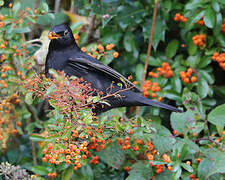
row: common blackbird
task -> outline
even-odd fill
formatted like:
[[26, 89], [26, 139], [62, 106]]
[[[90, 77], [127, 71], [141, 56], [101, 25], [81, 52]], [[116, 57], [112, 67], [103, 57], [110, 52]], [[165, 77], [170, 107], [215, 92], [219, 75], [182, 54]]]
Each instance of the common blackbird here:
[[102, 106], [102, 104], [98, 104], [93, 111], [97, 114], [107, 111], [113, 108], [119, 107], [140, 106], [153, 106], [167, 109], [173, 111], [177, 112], [181, 112], [180, 110], [172, 106], [152, 100], [148, 99], [141, 95], [141, 92], [138, 88], [122, 75], [113, 69], [105, 65], [96, 59], [92, 57], [81, 51], [75, 41], [72, 31], [69, 26], [63, 24], [52, 27], [48, 36], [51, 39], [45, 65], [45, 73], [48, 78], [50, 75], [48, 70], [52, 68], [56, 70], [63, 71], [69, 76], [83, 77], [83, 79], [91, 84], [93, 89], [99, 90], [106, 96], [109, 92], [109, 87], [113, 87], [110, 93], [112, 94], [120, 91], [119, 96], [110, 96], [106, 99], [107, 103]]

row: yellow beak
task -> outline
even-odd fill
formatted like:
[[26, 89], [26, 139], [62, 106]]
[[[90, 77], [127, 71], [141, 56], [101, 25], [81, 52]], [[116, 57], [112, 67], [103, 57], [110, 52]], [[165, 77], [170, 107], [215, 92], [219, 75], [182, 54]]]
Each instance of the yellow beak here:
[[51, 40], [53, 39], [57, 39], [61, 36], [53, 32], [51, 32], [48, 34], [48, 38]]

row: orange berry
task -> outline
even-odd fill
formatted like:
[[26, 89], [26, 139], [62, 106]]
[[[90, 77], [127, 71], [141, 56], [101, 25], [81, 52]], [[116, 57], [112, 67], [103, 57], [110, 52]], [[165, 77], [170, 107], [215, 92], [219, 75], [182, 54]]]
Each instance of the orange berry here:
[[43, 157], [45, 158], [42, 158], [42, 160], [44, 163], [47, 162], [47, 158]]
[[0, 14], [0, 21], [4, 20], [4, 16]]
[[203, 160], [201, 158], [197, 158], [196, 161], [198, 163], [199, 163]]
[[140, 139], [138, 139], [136, 140], [137, 144], [143, 145], [145, 143]]
[[84, 161], [87, 157], [84, 153], [82, 156], [82, 159], [84, 159]]
[[168, 166], [168, 170], [171, 171], [172, 169], [172, 167], [170, 166]]
[[190, 83], [190, 79], [189, 78], [185, 78], [184, 81], [184, 83], [189, 84]]
[[5, 44], [1, 44], [0, 47], [2, 49], [4, 49], [6, 47]]
[[71, 161], [70, 160], [66, 160], [66, 164], [69, 164], [67, 165], [71, 164]]
[[130, 129], [128, 133], [128, 134], [132, 135], [130, 134], [133, 134], [133, 129]]
[[156, 93], [152, 93], [151, 95], [153, 99], [154, 98], [157, 96]]
[[124, 166], [124, 170], [128, 172], [129, 170], [130, 172], [130, 167], [126, 166], [125, 168]]
[[16, 126], [20, 126], [19, 127], [23, 124], [19, 121], [17, 121], [16, 124]]
[[139, 146], [137, 145], [136, 144], [133, 148], [134, 151], [138, 151], [139, 150]]
[[1, 76], [2, 79], [6, 78], [6, 74], [2, 73]]
[[154, 160], [154, 157], [151, 153], [147, 153], [146, 156], [148, 160]]
[[162, 97], [160, 95], [158, 98], [159, 103], [160, 102], [162, 101]]
[[111, 44], [107, 44], [106, 46], [106, 50], [111, 50], [112, 48]]
[[192, 162], [188, 161], [185, 163], [190, 166], [192, 164], [190, 163]]
[[53, 147], [53, 143], [49, 143], [48, 146], [48, 150], [51, 150]]
[[114, 58], [116, 58], [120, 55], [119, 54], [118, 52], [114, 52], [113, 55]]
[[197, 82], [197, 77], [196, 76], [192, 76], [191, 79], [192, 84], [193, 83]]
[[81, 51], [86, 52], [87, 51], [86, 47], [82, 47], [81, 50]]
[[10, 9], [11, 7], [12, 9], [13, 4], [11, 3], [8, 5]]

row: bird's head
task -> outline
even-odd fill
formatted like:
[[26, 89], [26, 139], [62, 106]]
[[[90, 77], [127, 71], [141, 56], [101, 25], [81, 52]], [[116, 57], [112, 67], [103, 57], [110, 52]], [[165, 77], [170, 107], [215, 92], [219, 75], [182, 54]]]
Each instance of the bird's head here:
[[70, 28], [70, 27], [64, 24], [60, 24], [60, 25], [53, 26], [50, 31], [48, 35], [48, 36], [51, 41], [50, 47], [51, 46], [57, 49], [58, 48], [64, 48], [72, 46], [77, 46], [71, 29]]

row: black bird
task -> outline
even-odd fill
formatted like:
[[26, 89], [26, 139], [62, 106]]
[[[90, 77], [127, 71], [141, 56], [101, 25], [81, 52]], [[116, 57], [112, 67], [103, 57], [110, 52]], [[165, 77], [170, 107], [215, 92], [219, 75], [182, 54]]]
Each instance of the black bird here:
[[[106, 95], [109, 88], [113, 83], [114, 88], [113, 88], [111, 93], [118, 92], [122, 88], [117, 83], [124, 84], [133, 88], [123, 91], [119, 93], [120, 97], [116, 97], [112, 96], [106, 99], [109, 105], [104, 104], [104, 106], [98, 105], [94, 110], [96, 114], [107, 111], [113, 108], [119, 107], [140, 106], [153, 106], [163, 108], [177, 112], [181, 112], [180, 110], [172, 106], [148, 99], [141, 95], [141, 91], [136, 87], [127, 79], [122, 75], [116, 71], [100, 62], [94, 58], [81, 51], [75, 41], [72, 31], [69, 26], [63, 24], [52, 27], [48, 36], [51, 39], [45, 65], [45, 73], [48, 78], [49, 76], [49, 69], [54, 68], [52, 69], [63, 71], [69, 76], [83, 77], [83, 79], [91, 84], [93, 88], [103, 92], [104, 95]], [[125, 85], [123, 85], [122, 89], [126, 89]]]

